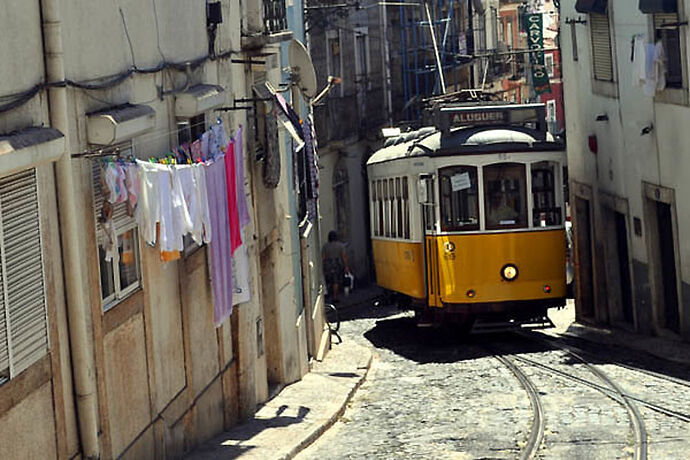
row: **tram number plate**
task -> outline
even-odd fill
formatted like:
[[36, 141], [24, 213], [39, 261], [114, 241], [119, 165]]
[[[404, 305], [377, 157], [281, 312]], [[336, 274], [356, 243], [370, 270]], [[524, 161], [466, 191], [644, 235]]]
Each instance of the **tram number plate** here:
[[450, 177], [451, 183], [451, 187], [453, 192], [460, 191], [471, 188], [471, 182], [469, 173], [465, 172], [465, 173], [456, 174]]

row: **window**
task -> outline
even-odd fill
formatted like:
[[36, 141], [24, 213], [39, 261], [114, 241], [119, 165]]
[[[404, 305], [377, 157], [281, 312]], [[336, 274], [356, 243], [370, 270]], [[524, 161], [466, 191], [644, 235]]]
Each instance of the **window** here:
[[562, 214], [556, 194], [556, 179], [557, 163], [543, 161], [531, 165], [533, 206], [533, 227], [543, 227], [561, 225], [562, 221]]
[[377, 212], [378, 201], [376, 191], [376, 182], [372, 181], [370, 184], [370, 206], [371, 232], [373, 236], [378, 236], [378, 210]]
[[404, 230], [403, 237], [408, 240], [410, 239], [410, 193], [407, 187], [407, 177], [403, 177], [403, 181], [402, 185], [403, 189], [403, 217], [404, 221], [403, 226]]
[[445, 168], [439, 171], [441, 181], [440, 185], [441, 203], [441, 231], [458, 231], [479, 230], [478, 196], [477, 181], [477, 168], [461, 166]]
[[403, 238], [404, 231], [403, 230], [403, 202], [401, 184], [401, 178], [395, 178], [396, 193], [397, 215], [397, 238]]
[[547, 73], [549, 77], [553, 77], [554, 75], [554, 57], [552, 53], [549, 53], [544, 55], [545, 65], [547, 72]]
[[190, 144], [196, 140], [201, 138], [206, 129], [206, 118], [204, 113], [190, 118], [177, 121], [178, 145], [182, 145], [184, 142]]
[[385, 231], [384, 235], [387, 237], [391, 237], [390, 201], [389, 189], [388, 184], [388, 180], [382, 180], [383, 185], [384, 207], [384, 227]]
[[[342, 77], [342, 66], [341, 43], [339, 31], [329, 30], [326, 35], [327, 55], [327, 63], [328, 75], [338, 77]], [[340, 85], [340, 96], [343, 97], [343, 84]]]
[[683, 88], [683, 68], [681, 50], [681, 36], [679, 26], [667, 26], [664, 24], [676, 24], [679, 22], [678, 13], [661, 13], [653, 15], [654, 27], [656, 39], [662, 42], [667, 61], [666, 83], [667, 87], [674, 88]]
[[366, 27], [355, 29], [354, 37], [355, 41], [355, 80], [359, 89], [366, 90], [370, 89], [370, 84], [368, 76], [369, 72], [369, 42], [368, 29]]
[[486, 229], [490, 230], [514, 228], [523, 228], [527, 226], [525, 166], [521, 164], [511, 163], [503, 163], [484, 167], [484, 183], [486, 223]]
[[608, 12], [603, 14], [591, 12], [589, 16], [590, 20], [590, 27], [592, 46], [593, 73], [596, 80], [607, 81], [613, 81], [613, 62], [611, 44], [611, 33], [609, 25], [609, 17]]
[[548, 131], [555, 134], [558, 130], [558, 128], [556, 102], [554, 99], [546, 100], [546, 119]]
[[38, 191], [35, 169], [31, 169], [0, 179], [0, 259], [2, 263], [0, 270], [0, 384], [16, 376], [46, 354], [48, 350], [49, 343], [45, 291]]
[[397, 213], [395, 195], [395, 188], [394, 179], [390, 178], [392, 179], [388, 179], [389, 203], [389, 215], [388, 217], [390, 225], [390, 232], [389, 236], [395, 239], [397, 228]]
[[577, 37], [576, 24], [573, 22], [570, 23], [572, 51], [573, 62], [574, 61], [578, 61], [579, 58], [578, 53]]
[[377, 184], [377, 190], [378, 204], [377, 209], [378, 217], [377, 222], [378, 220], [378, 236], [384, 236], [385, 232], [384, 231], [384, 202], [382, 181], [378, 179]]
[[107, 310], [140, 287], [140, 262], [138, 230], [134, 217], [129, 215], [126, 203], [122, 203], [111, 205], [112, 219], [117, 240], [117, 251], [110, 260], [106, 260], [106, 248], [108, 237], [103, 224], [104, 218], [104, 206], [105, 202], [104, 185], [101, 179], [101, 162], [93, 161], [92, 168], [94, 203], [98, 248], [101, 295], [103, 309]]

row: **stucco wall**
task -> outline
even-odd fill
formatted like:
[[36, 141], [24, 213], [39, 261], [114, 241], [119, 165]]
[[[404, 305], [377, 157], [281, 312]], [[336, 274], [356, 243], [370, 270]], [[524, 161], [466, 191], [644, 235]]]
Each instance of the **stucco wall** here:
[[[600, 192], [624, 198], [629, 204], [630, 255], [635, 260], [633, 267], [646, 267], [649, 262], [647, 247], [648, 230], [656, 223], [645, 221], [642, 181], [674, 189], [676, 198], [686, 196], [690, 191], [687, 177], [690, 166], [686, 153], [690, 140], [690, 132], [685, 128], [690, 112], [688, 106], [662, 102], [661, 94], [654, 98], [645, 96], [637, 81], [631, 58], [631, 40], [634, 34], [641, 33], [648, 37], [648, 16], [641, 13], [636, 6], [623, 1], [609, 1], [609, 11], [613, 22], [612, 42], [614, 62], [615, 83], [594, 82], [592, 75], [591, 48], [589, 25], [576, 24], [578, 61], [573, 61], [573, 44], [569, 25], [561, 24], [561, 38], [570, 179], [593, 186], [595, 202], [599, 202]], [[679, 198], [676, 203], [681, 276], [685, 283], [690, 277], [690, 213], [685, 202]], [[587, 17], [574, 11], [575, 0], [563, 1], [561, 20]], [[596, 205], [594, 217], [598, 241], [602, 242], [603, 222], [600, 207]], [[598, 154], [591, 153], [588, 147], [588, 135], [597, 135]], [[643, 235], [637, 235], [632, 231], [633, 217], [642, 219]], [[648, 298], [650, 292], [642, 292], [636, 287], [638, 305]], [[646, 276], [635, 276], [635, 285], [644, 285]], [[641, 135], [642, 129], [653, 124], [652, 134]], [[596, 121], [596, 116], [605, 114], [609, 121]], [[690, 69], [686, 60], [683, 71], [688, 75]], [[687, 48], [688, 34], [681, 28]], [[688, 12], [689, 2], [681, 2]]]

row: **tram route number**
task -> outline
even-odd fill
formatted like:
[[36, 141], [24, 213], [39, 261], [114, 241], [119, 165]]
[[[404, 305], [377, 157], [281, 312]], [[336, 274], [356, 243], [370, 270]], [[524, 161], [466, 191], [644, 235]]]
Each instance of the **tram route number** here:
[[471, 182], [469, 173], [465, 172], [465, 173], [456, 174], [450, 177], [452, 191], [455, 192], [460, 191], [471, 188]]

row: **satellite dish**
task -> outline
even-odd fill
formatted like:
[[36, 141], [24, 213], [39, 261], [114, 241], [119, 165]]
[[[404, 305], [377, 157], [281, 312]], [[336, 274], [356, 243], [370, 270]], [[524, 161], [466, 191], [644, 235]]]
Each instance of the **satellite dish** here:
[[303, 43], [296, 39], [292, 39], [289, 46], [289, 64], [291, 68], [295, 82], [303, 94], [307, 98], [311, 98], [315, 96], [317, 92], [317, 84], [316, 73], [313, 64], [306, 48]]

